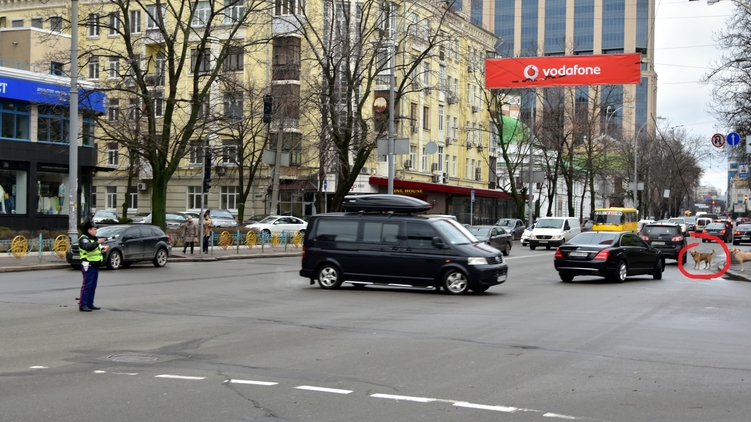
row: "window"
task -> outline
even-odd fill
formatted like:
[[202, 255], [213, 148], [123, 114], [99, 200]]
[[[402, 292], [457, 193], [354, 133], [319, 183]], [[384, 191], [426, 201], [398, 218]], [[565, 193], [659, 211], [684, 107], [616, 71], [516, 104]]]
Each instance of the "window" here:
[[51, 74], [59, 76], [63, 76], [64, 72], [63, 67], [63, 63], [59, 62], [53, 62], [55, 61], [51, 62], [50, 71]]
[[451, 175], [452, 177], [456, 177], [457, 173], [457, 156], [453, 156], [452, 159], [452, 164]]
[[[439, 136], [442, 136], [444, 129], [444, 107], [439, 105], [438, 110], [438, 124]], [[440, 142], [443, 142], [443, 139], [439, 139]]]
[[411, 164], [410, 168], [413, 169], [415, 168], [417, 164], [416, 160], [417, 156], [417, 147], [415, 146], [410, 146], [410, 148], [409, 159]]
[[52, 32], [56, 32], [58, 33], [62, 31], [62, 17], [58, 16], [54, 16], [49, 18], [50, 24], [50, 31]]
[[301, 14], [304, 7], [304, 0], [275, 0], [274, 16], [289, 15]]
[[465, 173], [464, 178], [467, 179], [469, 178], [469, 170], [470, 170], [469, 165], [469, 161], [468, 157], [465, 161]]
[[166, 5], [162, 4], [161, 7], [157, 7], [157, 5], [146, 5], [146, 11], [147, 15], [146, 28], [147, 30], [152, 29], [157, 29], [161, 26], [163, 27], [165, 22], [166, 10]]
[[140, 99], [136, 98], [129, 99], [127, 119], [130, 122], [135, 122], [139, 120], [141, 114], [140, 103]]
[[232, 210], [237, 209], [237, 205], [239, 196], [238, 190], [238, 186], [221, 186], [220, 195], [220, 208], [223, 209]]
[[210, 50], [208, 49], [198, 50], [200, 49], [191, 49], [191, 73], [196, 72], [206, 72], [210, 70]]
[[242, 118], [244, 105], [243, 100], [243, 93], [239, 92], [235, 93], [225, 94], [224, 99], [223, 105], [224, 111], [224, 116], [229, 119], [237, 119]]
[[236, 71], [242, 71], [244, 67], [244, 57], [245, 55], [243, 47], [229, 47], [226, 58], [223, 63], [222, 69], [227, 72]]
[[427, 106], [423, 106], [423, 119], [422, 126], [424, 130], [430, 130], [430, 108]]
[[99, 63], [99, 57], [91, 57], [89, 61], [88, 68], [88, 78], [91, 79], [98, 79], [99, 77], [100, 66]]
[[321, 219], [318, 223], [316, 231], [316, 240], [318, 241], [355, 242], [358, 230], [358, 221], [333, 221], [337, 219]]
[[24, 26], [24, 20], [22, 19], [13, 19], [11, 24], [12, 26], [12, 28], [20, 28]]
[[427, 155], [425, 147], [422, 148], [421, 159], [421, 165], [420, 170], [424, 172], [425, 171], [427, 170]]
[[224, 22], [226, 24], [232, 24], [240, 21], [244, 18], [245, 10], [244, 0], [225, 0], [225, 6], [226, 8]]
[[118, 12], [113, 12], [108, 15], [109, 27], [109, 33], [108, 31], [109, 36], [116, 36], [119, 34], [120, 20]]
[[68, 143], [69, 127], [69, 115], [67, 110], [63, 110], [58, 107], [48, 106], [39, 106], [37, 138], [39, 142]]
[[[55, 173], [51, 172], [37, 171], [37, 214], [50, 214], [67, 215], [69, 208], [68, 196], [66, 192], [68, 185], [69, 178], [67, 173]], [[21, 198], [17, 196], [15, 205], [21, 207], [24, 202], [20, 202]], [[17, 190], [22, 187], [17, 186]]]
[[116, 122], [119, 118], [119, 99], [109, 99], [109, 104], [107, 112], [107, 120], [110, 122]]
[[131, 10], [130, 13], [129, 32], [132, 34], [137, 34], [141, 32], [141, 10]]
[[229, 139], [231, 140], [222, 140], [222, 164], [236, 164], [239, 160], [238, 154], [239, 150], [239, 140]]
[[9, 100], [5, 100], [0, 103], [0, 137], [7, 139], [16, 139], [29, 140], [30, 132], [30, 113], [28, 105], [20, 102], [14, 102]]
[[153, 98], [154, 116], [157, 117], [163, 117], [164, 113], [164, 92], [160, 89], [152, 91]]
[[196, 143], [190, 147], [189, 154], [189, 165], [203, 165], [203, 149], [200, 144], [201, 143]]
[[36, 18], [31, 18], [31, 27], [41, 29], [43, 28], [43, 18], [38, 17]]
[[105, 208], [111, 209], [115, 209], [118, 207], [117, 194], [117, 186], [107, 186], [105, 190], [106, 201]]
[[134, 209], [134, 210], [138, 208], [138, 193], [137, 186], [131, 186], [130, 189], [128, 197], [128, 202], [127, 207], [130, 209]]
[[394, 244], [398, 243], [399, 223], [370, 222], [366, 221], [363, 225], [362, 242], [378, 244]]
[[197, 1], [195, 7], [195, 12], [193, 16], [192, 22], [192, 26], [198, 27], [202, 27], [207, 25], [209, 21], [211, 14], [211, 6], [209, 1]]
[[24, 170], [9, 168], [0, 169], [0, 199], [0, 214], [27, 214], [27, 199], [28, 173]]
[[407, 233], [407, 247], [412, 248], [435, 248], [432, 243], [432, 238], [438, 236], [438, 234], [434, 228], [427, 224], [421, 223], [412, 223], [406, 225]]
[[108, 60], [108, 78], [111, 79], [117, 79], [119, 76], [119, 58], [116, 56], [110, 56]]
[[198, 113], [199, 118], [208, 119], [210, 118], [211, 114], [211, 106], [210, 95], [208, 92], [204, 97], [202, 102], [201, 103]]
[[203, 194], [203, 202], [201, 199], [202, 186], [187, 186], [187, 209], [195, 209], [206, 208], [208, 194]]
[[444, 147], [440, 146], [438, 148], [438, 158], [437, 156], [438, 171], [443, 171], [443, 161], [444, 151]]
[[113, 166], [118, 167], [118, 161], [119, 153], [118, 144], [114, 142], [107, 144], [107, 162], [108, 166]]
[[430, 64], [427, 62], [423, 62], [423, 87], [425, 88], [429, 88], [430, 86]]

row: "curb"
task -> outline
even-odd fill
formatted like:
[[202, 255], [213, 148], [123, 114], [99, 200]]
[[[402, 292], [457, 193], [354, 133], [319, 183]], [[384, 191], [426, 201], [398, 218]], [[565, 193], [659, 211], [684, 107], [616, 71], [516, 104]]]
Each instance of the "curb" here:
[[[278, 252], [280, 253], [266, 254], [244, 255], [212, 256], [206, 257], [170, 257], [168, 263], [195, 262], [211, 262], [233, 260], [284, 257], [292, 257], [301, 256], [303, 252]], [[70, 264], [37, 264], [20, 266], [0, 267], [0, 273], [46, 270], [72, 268]]]

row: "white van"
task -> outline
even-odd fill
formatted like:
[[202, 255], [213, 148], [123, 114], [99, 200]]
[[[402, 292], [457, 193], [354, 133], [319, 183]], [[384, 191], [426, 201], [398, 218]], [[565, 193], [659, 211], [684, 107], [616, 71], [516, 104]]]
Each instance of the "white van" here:
[[581, 233], [581, 226], [578, 218], [568, 217], [545, 217], [539, 219], [535, 225], [528, 242], [531, 250], [535, 250], [537, 246], [545, 246], [547, 250], [554, 246], [557, 247], [569, 241], [575, 236]]

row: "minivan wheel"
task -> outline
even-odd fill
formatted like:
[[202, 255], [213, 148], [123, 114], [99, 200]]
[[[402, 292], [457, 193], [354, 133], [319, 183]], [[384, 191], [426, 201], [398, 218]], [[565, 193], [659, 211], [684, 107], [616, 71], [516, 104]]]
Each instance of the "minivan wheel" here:
[[107, 267], [112, 270], [116, 270], [120, 268], [122, 265], [122, 256], [121, 252], [117, 251], [113, 251], [112, 254], [111, 252], [107, 261]]
[[530, 250], [535, 250], [536, 248], [536, 246], [530, 245], [529, 248], [530, 246]]
[[167, 253], [165, 249], [161, 248], [157, 251], [157, 252], [153, 261], [153, 265], [156, 267], [163, 267], [166, 265], [167, 261]]
[[318, 281], [321, 288], [328, 289], [338, 289], [341, 285], [343, 281], [339, 273], [338, 268], [330, 264], [324, 264], [318, 271]]
[[468, 280], [465, 274], [460, 271], [456, 270], [449, 270], [444, 274], [443, 281], [443, 286], [445, 293], [454, 295], [467, 293], [468, 289]]

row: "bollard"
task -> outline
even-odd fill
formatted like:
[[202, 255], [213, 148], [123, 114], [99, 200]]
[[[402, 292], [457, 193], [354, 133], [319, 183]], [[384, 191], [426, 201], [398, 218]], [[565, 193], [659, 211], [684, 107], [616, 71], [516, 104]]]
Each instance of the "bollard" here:
[[42, 263], [43, 255], [43, 246], [42, 244], [43, 240], [41, 232], [39, 235], [39, 243], [38, 260], [40, 264]]

